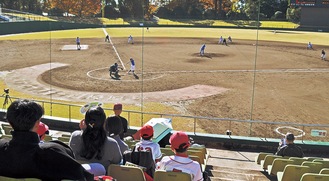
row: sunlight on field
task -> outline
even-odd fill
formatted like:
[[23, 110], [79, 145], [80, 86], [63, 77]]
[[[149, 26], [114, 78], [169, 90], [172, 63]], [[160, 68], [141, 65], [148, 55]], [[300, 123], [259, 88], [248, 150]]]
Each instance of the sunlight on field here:
[[299, 27], [299, 25], [295, 23], [291, 22], [279, 21], [261, 21], [261, 27], [276, 28], [290, 28], [294, 29]]
[[125, 21], [125, 20], [121, 18], [113, 19], [103, 18], [99, 18], [99, 19], [103, 25], [128, 25], [129, 23]]
[[157, 23], [159, 25], [193, 25], [190, 23], [188, 23], [177, 21], [166, 19], [161, 19], [161, 17]]

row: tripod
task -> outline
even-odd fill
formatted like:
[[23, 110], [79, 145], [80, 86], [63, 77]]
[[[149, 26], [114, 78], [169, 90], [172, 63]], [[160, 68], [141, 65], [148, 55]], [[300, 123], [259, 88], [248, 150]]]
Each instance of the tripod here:
[[9, 102], [8, 102], [9, 100], [12, 104], [12, 100], [9, 94], [8, 93], [4, 93], [2, 96], [6, 95], [5, 96], [5, 99], [3, 105], [3, 109], [7, 108], [6, 107], [6, 104], [7, 106]]

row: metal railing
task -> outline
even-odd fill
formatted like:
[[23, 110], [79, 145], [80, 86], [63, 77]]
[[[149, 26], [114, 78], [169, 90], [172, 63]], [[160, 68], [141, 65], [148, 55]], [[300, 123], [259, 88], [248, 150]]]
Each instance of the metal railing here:
[[[280, 122], [256, 120], [243, 120], [227, 118], [220, 118], [197, 116], [193, 116], [174, 114], [157, 113], [151, 112], [146, 112], [127, 110], [123, 110], [122, 116], [127, 118], [130, 126], [135, 126], [140, 127], [152, 118], [171, 118], [174, 130], [180, 130], [193, 133], [196, 135], [202, 133], [218, 135], [225, 135], [228, 131], [234, 136], [257, 137], [268, 139], [269, 138], [280, 138], [283, 136], [275, 131], [278, 131], [282, 133], [291, 132], [295, 134], [297, 138], [302, 140], [323, 141], [327, 141], [327, 135], [323, 133], [329, 132], [329, 124], [303, 124], [287, 122]], [[80, 113], [80, 109], [83, 105], [53, 102], [42, 100], [34, 100], [42, 105], [45, 111], [45, 115], [63, 118], [66, 118], [69, 122], [80, 120], [85, 116]], [[10, 102], [5, 100], [6, 96], [2, 95], [1, 97], [4, 109], [9, 106]], [[310, 134], [315, 130], [319, 130], [323, 131], [320, 136], [312, 135]], [[111, 114], [112, 109], [110, 108], [103, 107], [108, 116]], [[10, 97], [13, 101], [19, 99], [16, 97]]]

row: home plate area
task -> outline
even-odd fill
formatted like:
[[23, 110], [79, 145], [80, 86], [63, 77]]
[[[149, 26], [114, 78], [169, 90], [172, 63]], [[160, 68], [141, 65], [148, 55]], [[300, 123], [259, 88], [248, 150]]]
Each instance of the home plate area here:
[[[65, 45], [60, 49], [63, 50], [78, 50], [77, 45]], [[89, 47], [89, 45], [80, 45], [81, 47], [80, 51], [81, 50], [87, 50]]]

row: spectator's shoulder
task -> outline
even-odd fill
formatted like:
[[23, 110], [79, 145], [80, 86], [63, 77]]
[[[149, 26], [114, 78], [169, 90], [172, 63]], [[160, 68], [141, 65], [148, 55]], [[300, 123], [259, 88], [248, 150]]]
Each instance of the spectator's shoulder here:
[[63, 154], [67, 154], [72, 157], [74, 157], [73, 151], [72, 150], [69, 146], [62, 142], [57, 140], [53, 140], [53, 141], [41, 143], [39, 145], [41, 149], [42, 150], [47, 153], [48, 152], [55, 152]]

